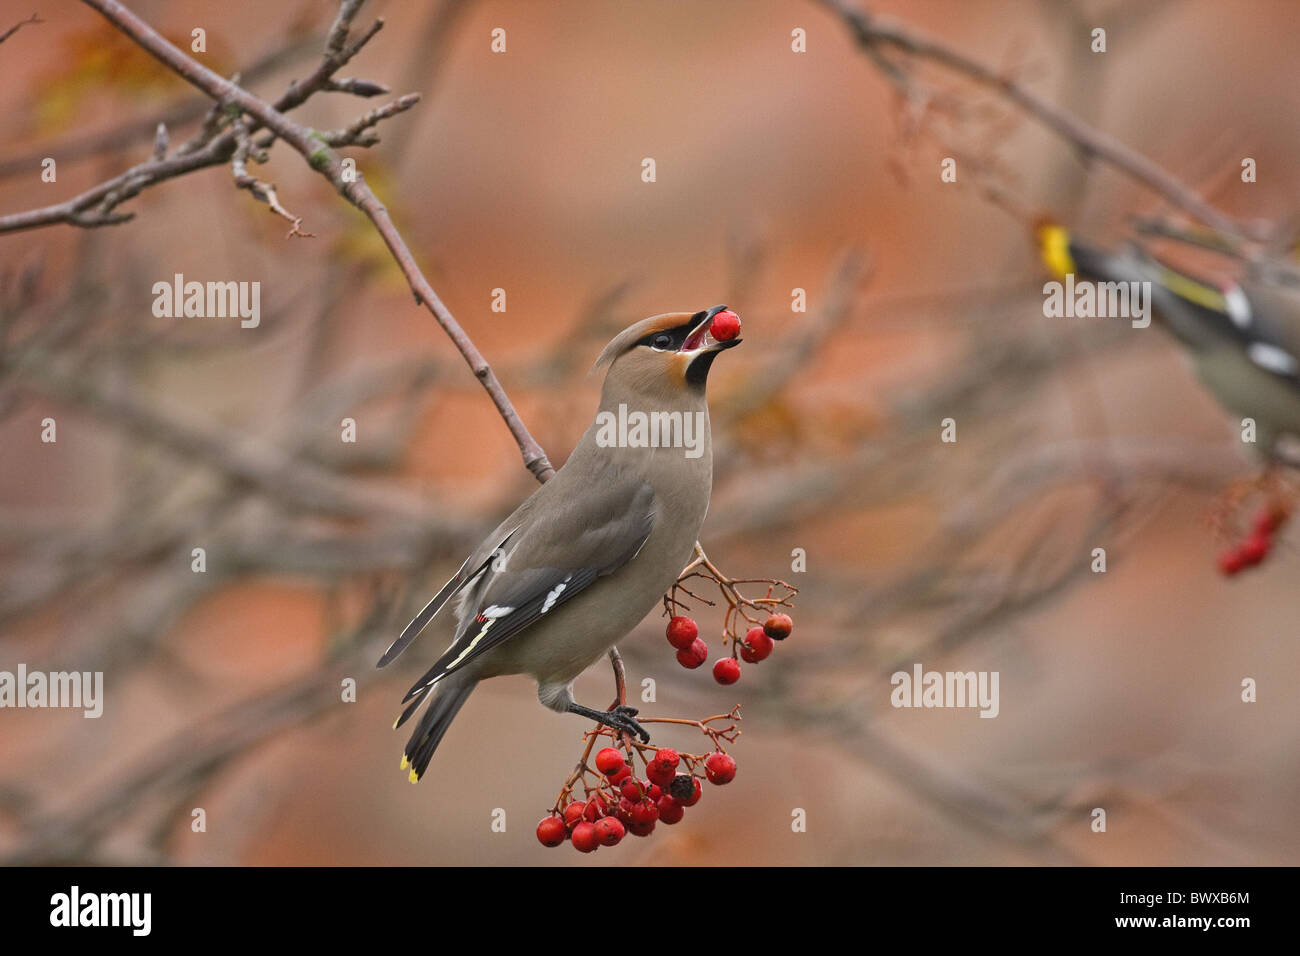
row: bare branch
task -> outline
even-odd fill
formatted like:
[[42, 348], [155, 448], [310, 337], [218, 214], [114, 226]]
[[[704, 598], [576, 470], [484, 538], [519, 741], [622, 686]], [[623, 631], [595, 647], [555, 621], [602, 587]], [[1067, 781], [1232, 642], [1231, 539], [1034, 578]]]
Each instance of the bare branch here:
[[46, 22], [38, 18], [38, 14], [34, 13], [26, 19], [18, 22], [0, 34], [0, 43], [3, 43], [16, 33], [24, 26], [31, 24], [40, 24]]
[[1197, 192], [1150, 159], [1095, 128], [1036, 93], [1004, 73], [940, 41], [887, 18], [879, 17], [844, 0], [817, 0], [847, 24], [858, 44], [894, 84], [906, 93], [912, 88], [909, 70], [884, 55], [881, 47], [890, 47], [912, 57], [933, 61], [997, 92], [1076, 147], [1085, 156], [1098, 158], [1133, 178], [1179, 208], [1221, 232], [1257, 240], [1266, 238], [1256, 225], [1241, 222], [1208, 204]]
[[[288, 118], [279, 109], [268, 104], [189, 57], [117, 0], [85, 0], [158, 60], [218, 102], [235, 105], [296, 150], [346, 198], [364, 212], [378, 230], [406, 278], [417, 300], [434, 316], [485, 388], [520, 448], [525, 466], [541, 482], [555, 473], [545, 453], [526, 428], [490, 366], [427, 281], [387, 211], [360, 175], [345, 177], [341, 159], [319, 133]], [[379, 28], [375, 26], [358, 40], [342, 48], [334, 57], [344, 62]], [[355, 13], [360, 1], [345, 3], [339, 21]], [[327, 51], [335, 51], [337, 29], [332, 32]]]
[[386, 105], [367, 112], [344, 129], [324, 132], [319, 134], [331, 147], [339, 147], [353, 145], [372, 147], [380, 141], [374, 127], [381, 121], [404, 112], [417, 104], [420, 100], [419, 93], [409, 93]]

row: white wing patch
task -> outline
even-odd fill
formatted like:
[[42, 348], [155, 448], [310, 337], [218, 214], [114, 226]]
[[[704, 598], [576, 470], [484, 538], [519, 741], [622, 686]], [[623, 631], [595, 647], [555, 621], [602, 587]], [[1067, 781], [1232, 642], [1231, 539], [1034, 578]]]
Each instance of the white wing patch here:
[[559, 597], [566, 588], [568, 583], [572, 577], [571, 574], [548, 593], [540, 612], [541, 614], [545, 614], [552, 608]]
[[513, 612], [515, 608], [506, 606], [492, 605], [481, 612], [481, 617], [489, 619], [496, 619], [507, 615]]
[[1248, 347], [1248, 356], [1256, 365], [1273, 372], [1280, 374], [1294, 374], [1298, 368], [1296, 359], [1285, 351], [1275, 346], [1265, 343], [1255, 342]]
[[1250, 325], [1251, 319], [1251, 308], [1249, 302], [1242, 289], [1234, 283], [1223, 290], [1226, 310], [1231, 321], [1239, 328], [1244, 329]]

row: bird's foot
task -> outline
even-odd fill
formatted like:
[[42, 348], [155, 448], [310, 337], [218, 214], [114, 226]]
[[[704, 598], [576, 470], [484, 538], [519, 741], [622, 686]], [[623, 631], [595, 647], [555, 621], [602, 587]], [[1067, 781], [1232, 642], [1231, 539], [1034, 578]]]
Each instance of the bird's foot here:
[[641, 724], [634, 719], [639, 710], [627, 705], [617, 705], [608, 715], [617, 722], [609, 724], [616, 729], [640, 738], [644, 744], [650, 741], [650, 734]]
[[639, 712], [636, 708], [623, 704], [618, 705], [609, 711], [599, 711], [574, 703], [569, 706], [569, 711], [589, 718], [623, 733], [640, 738], [643, 743], [648, 743], [650, 739], [649, 732], [633, 718]]

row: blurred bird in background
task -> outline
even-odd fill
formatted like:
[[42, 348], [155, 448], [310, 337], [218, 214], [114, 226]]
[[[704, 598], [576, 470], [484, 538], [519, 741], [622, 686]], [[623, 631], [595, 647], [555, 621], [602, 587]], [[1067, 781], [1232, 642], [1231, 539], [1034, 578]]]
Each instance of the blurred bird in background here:
[[[642, 320], [617, 335], [602, 352], [594, 368], [608, 366], [598, 414], [563, 467], [496, 527], [380, 658], [383, 668], [405, 650], [452, 597], [457, 597], [457, 624], [452, 644], [408, 691], [396, 729], [423, 709], [401, 760], [413, 783], [419, 780], [455, 716], [480, 680], [499, 675], [528, 674], [537, 679], [540, 702], [555, 711], [574, 713], [648, 740], [650, 736], [635, 719], [637, 709], [622, 705], [607, 713], [574, 702], [573, 680], [637, 625], [671, 586], [690, 558], [712, 494], [712, 463], [705, 386], [714, 358], [741, 339], [713, 337], [716, 319], [725, 316], [718, 335], [731, 336], [738, 327], [734, 314], [721, 305], [696, 313], [669, 313]], [[700, 423], [699, 449], [606, 440], [601, 422], [635, 413], [679, 416], [684, 428]]]
[[1073, 236], [1064, 226], [1043, 220], [1035, 226], [1042, 258], [1048, 269], [1060, 279], [1073, 273], [1077, 278], [1105, 282], [1150, 282], [1153, 315], [1189, 355], [1199, 379], [1227, 411], [1255, 420], [1258, 447], [1268, 464], [1300, 465], [1294, 451], [1287, 449], [1285, 439], [1300, 440], [1300, 290], [1280, 278], [1254, 277], [1231, 283], [1217, 283], [1180, 271], [1151, 256], [1140, 244], [1132, 243], [1112, 253]]

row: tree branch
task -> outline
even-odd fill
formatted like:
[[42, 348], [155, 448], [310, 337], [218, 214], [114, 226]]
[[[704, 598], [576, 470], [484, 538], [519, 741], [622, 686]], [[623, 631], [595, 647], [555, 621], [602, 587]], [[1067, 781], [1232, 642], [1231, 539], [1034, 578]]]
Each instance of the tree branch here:
[[46, 22], [38, 18], [38, 14], [34, 13], [27, 18], [15, 24], [0, 34], [0, 43], [3, 43], [16, 33], [24, 26], [31, 24], [40, 24]]
[[906, 55], [932, 61], [967, 77], [979, 85], [990, 88], [1076, 147], [1085, 157], [1095, 157], [1120, 170], [1197, 219], [1222, 232], [1258, 241], [1266, 239], [1257, 226], [1241, 222], [1210, 205], [1194, 190], [1147, 157], [1102, 132], [994, 68], [934, 38], [860, 8], [845, 0], [816, 0], [840, 18], [851, 31], [857, 44], [868, 54], [891, 82], [908, 93], [912, 78], [905, 69], [881, 53], [881, 46], [895, 47]]
[[[284, 113], [189, 57], [117, 0], [85, 0], [155, 58], [217, 102], [239, 108], [301, 154], [310, 165], [371, 220], [403, 272], [419, 304], [424, 305], [442, 327], [488, 393], [520, 449], [525, 466], [540, 481], [546, 481], [555, 472], [543, 450], [529, 432], [486, 360], [429, 284], [385, 208], [360, 175], [345, 178], [341, 159], [320, 133], [288, 118]], [[346, 26], [363, 0], [345, 0], [327, 46], [326, 62], [346, 58], [378, 28], [346, 47]]]

